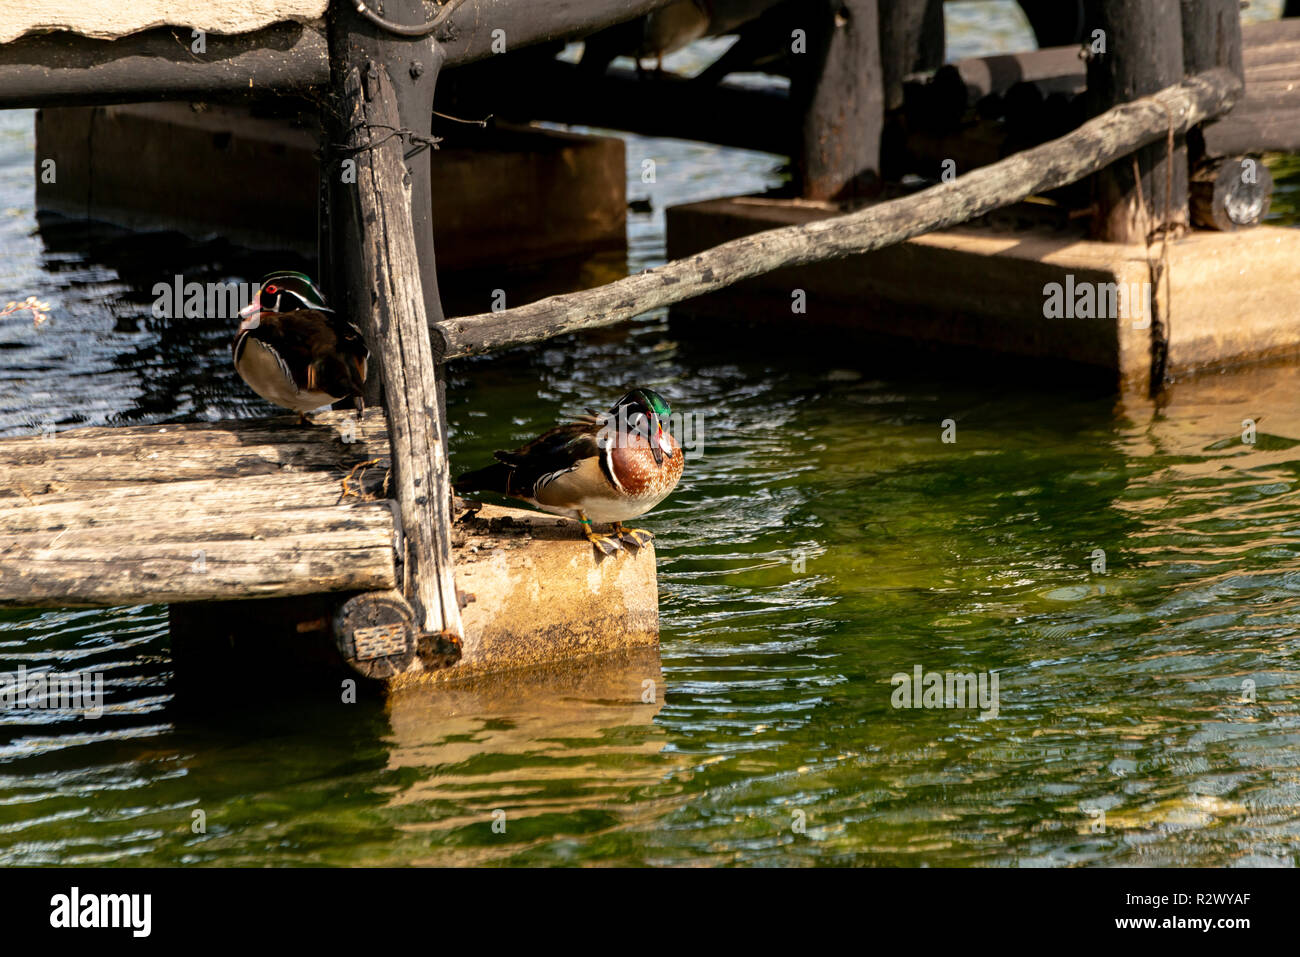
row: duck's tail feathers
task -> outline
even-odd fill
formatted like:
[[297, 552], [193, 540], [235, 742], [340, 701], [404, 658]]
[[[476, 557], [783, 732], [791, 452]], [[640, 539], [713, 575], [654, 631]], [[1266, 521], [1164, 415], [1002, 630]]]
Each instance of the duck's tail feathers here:
[[452, 483], [455, 491], [462, 494], [481, 491], [490, 491], [509, 496], [509, 482], [512, 470], [510, 466], [503, 463], [495, 463], [483, 468], [463, 474]]

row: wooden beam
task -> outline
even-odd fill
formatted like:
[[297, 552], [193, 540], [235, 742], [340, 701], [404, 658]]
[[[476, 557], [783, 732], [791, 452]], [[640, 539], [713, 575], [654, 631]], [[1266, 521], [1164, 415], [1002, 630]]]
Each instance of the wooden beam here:
[[[434, 267], [427, 209], [413, 217], [417, 168], [406, 166], [405, 151], [428, 145], [399, 132], [426, 130], [431, 108], [432, 84], [441, 66], [441, 52], [429, 38], [400, 38], [373, 32], [352, 21], [353, 10], [339, 11], [333, 38], [340, 111], [345, 131], [340, 159], [355, 162], [355, 184], [342, 183], [336, 191], [347, 231], [335, 239], [349, 265], [344, 272], [357, 284], [348, 297], [353, 316], [365, 329], [382, 376], [393, 463], [393, 489], [400, 511], [405, 540], [403, 592], [415, 609], [421, 632], [463, 634], [451, 560], [451, 492], [437, 370], [430, 345], [429, 324], [441, 315], [435, 288], [426, 289], [421, 277]], [[411, 15], [423, 6], [412, 0], [388, 3], [388, 16]]]
[[28, 36], [0, 46], [0, 108], [88, 105], [137, 101], [300, 90], [323, 85], [330, 79], [328, 49], [324, 31], [317, 26], [283, 23], [253, 33], [230, 36], [206, 34], [204, 53], [193, 53], [191, 29], [162, 27], [115, 40], [98, 40], [64, 32]]
[[[283, 23], [251, 33], [234, 35], [206, 34], [206, 52], [193, 53], [191, 29], [184, 27], [162, 27], [111, 40], [99, 40], [64, 31], [33, 35], [0, 46], [0, 108], [89, 105], [177, 98], [196, 98], [320, 87], [328, 84], [330, 75], [325, 31], [318, 25]], [[460, 65], [545, 42], [574, 39], [669, 4], [674, 0], [549, 0], [544, 15], [539, 15], [535, 0], [466, 0], [437, 31], [448, 65]], [[411, 24], [426, 22], [428, 7], [407, 3], [385, 3], [388, 19]]]
[[532, 62], [482, 63], [445, 75], [439, 89], [439, 110], [461, 116], [494, 115], [522, 121], [539, 120], [624, 130], [648, 136], [667, 136], [785, 154], [791, 150], [797, 123], [786, 89], [758, 89], [723, 83], [712, 85], [666, 73], [662, 75], [639, 74], [631, 68], [611, 67], [601, 76], [593, 76], [578, 65], [549, 58]]
[[802, 113], [800, 149], [796, 164], [801, 195], [812, 200], [828, 200], [863, 195], [878, 178], [880, 163], [880, 140], [884, 118], [882, 69], [877, 0], [825, 0], [811, 5], [807, 56], [792, 58], [795, 65], [807, 64], [792, 75], [792, 96]]
[[946, 114], [960, 119], [967, 109], [986, 96], [1003, 94], [1021, 82], [1046, 83], [1055, 87], [1083, 89], [1086, 82], [1086, 67], [1078, 46], [1064, 46], [1007, 54], [965, 58], [946, 64], [937, 70], [930, 85], [936, 89], [932, 98]]
[[1143, 98], [1114, 107], [1061, 138], [910, 196], [819, 222], [761, 232], [589, 291], [556, 296], [514, 309], [444, 321], [435, 325], [435, 346], [443, 357], [452, 358], [545, 339], [554, 335], [626, 321], [649, 310], [711, 292], [775, 269], [837, 259], [878, 249], [930, 231], [955, 225], [1031, 196], [1079, 180], [1150, 143], [1164, 140], [1171, 119], [1176, 133], [1228, 109], [1240, 91], [1240, 81], [1227, 71], [1215, 70]]
[[[1204, 155], [1208, 157], [1228, 157], [1267, 150], [1300, 151], [1300, 20], [1284, 20], [1241, 27], [1242, 65], [1246, 79], [1245, 95], [1229, 116], [1202, 129]], [[1231, 34], [1226, 32], [1225, 43], [1231, 44]]]
[[539, 43], [567, 41], [637, 17], [672, 3], [677, 0], [546, 0], [544, 12], [540, 10], [537, 0], [468, 0], [449, 17], [436, 36], [446, 55], [446, 67], [458, 66]]
[[[1020, 73], [1045, 95], [1083, 85], [1086, 67], [1073, 47], [956, 61], [939, 70], [931, 84], [916, 84], [922, 88], [942, 85], [942, 91], [929, 99], [909, 93], [907, 148], [913, 163], [905, 169], [927, 174], [945, 158], [955, 159], [960, 170], [986, 164], [1010, 149], [1007, 124], [988, 122], [1006, 113], [1008, 104], [984, 100], [980, 123], [957, 125], [957, 120], [982, 97], [1008, 91], [1007, 82]], [[1231, 112], [1201, 127], [1206, 157], [1227, 158], [1267, 151], [1300, 152], [1300, 20], [1283, 20], [1242, 26], [1245, 91]], [[925, 116], [912, 115], [912, 102], [919, 107], [941, 105], [949, 121], [932, 131], [922, 128]], [[1052, 134], [1036, 124], [1040, 143]], [[969, 83], [967, 100], [961, 100], [961, 89]]]

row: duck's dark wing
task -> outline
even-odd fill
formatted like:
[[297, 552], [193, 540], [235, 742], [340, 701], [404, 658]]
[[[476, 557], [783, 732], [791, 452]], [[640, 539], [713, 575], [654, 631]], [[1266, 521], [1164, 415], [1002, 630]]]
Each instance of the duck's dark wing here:
[[517, 495], [522, 490], [525, 494], [532, 495], [539, 481], [551, 476], [565, 472], [577, 466], [582, 460], [600, 455], [599, 426], [585, 420], [557, 426], [514, 451], [497, 451], [495, 456], [512, 469], [511, 481], [512, 493]]
[[540, 484], [544, 485], [549, 478], [573, 469], [584, 459], [600, 456], [601, 450], [599, 442], [601, 421], [592, 415], [577, 421], [555, 427], [518, 449], [494, 453], [499, 463], [462, 475], [455, 483], [456, 490], [463, 492], [487, 490], [518, 497], [533, 498]]
[[[352, 325], [332, 314], [313, 310], [296, 310], [288, 313], [261, 312], [258, 326], [247, 333], [273, 349], [290, 373], [295, 384], [301, 389], [309, 388], [336, 397], [363, 395], [367, 369], [368, 351], [360, 334]], [[236, 359], [240, 347], [237, 340]]]

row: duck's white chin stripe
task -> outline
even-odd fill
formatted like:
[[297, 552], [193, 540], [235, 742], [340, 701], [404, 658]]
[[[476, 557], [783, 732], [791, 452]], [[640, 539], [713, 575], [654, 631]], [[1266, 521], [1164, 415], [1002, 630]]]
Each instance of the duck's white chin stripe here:
[[608, 441], [604, 443], [603, 453], [604, 459], [604, 472], [606, 477], [610, 480], [617, 491], [621, 493], [625, 491], [619, 479], [617, 472], [614, 466], [613, 455], [613, 450], [616, 444], [614, 441]]

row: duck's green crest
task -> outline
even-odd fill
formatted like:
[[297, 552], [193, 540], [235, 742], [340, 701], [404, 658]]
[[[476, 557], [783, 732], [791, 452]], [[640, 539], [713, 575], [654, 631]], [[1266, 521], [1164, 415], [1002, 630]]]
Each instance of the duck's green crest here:
[[667, 418], [671, 412], [671, 406], [664, 398], [654, 391], [643, 388], [637, 388], [627, 394], [617, 402], [611, 411], [616, 411], [620, 408], [627, 406], [639, 406], [653, 413], [660, 418]]
[[[291, 308], [328, 309], [323, 293], [310, 277], [304, 273], [287, 270], [280, 270], [266, 275], [261, 282], [259, 292], [273, 306], [278, 305], [279, 309]], [[295, 298], [302, 306], [295, 306], [293, 302]]]

